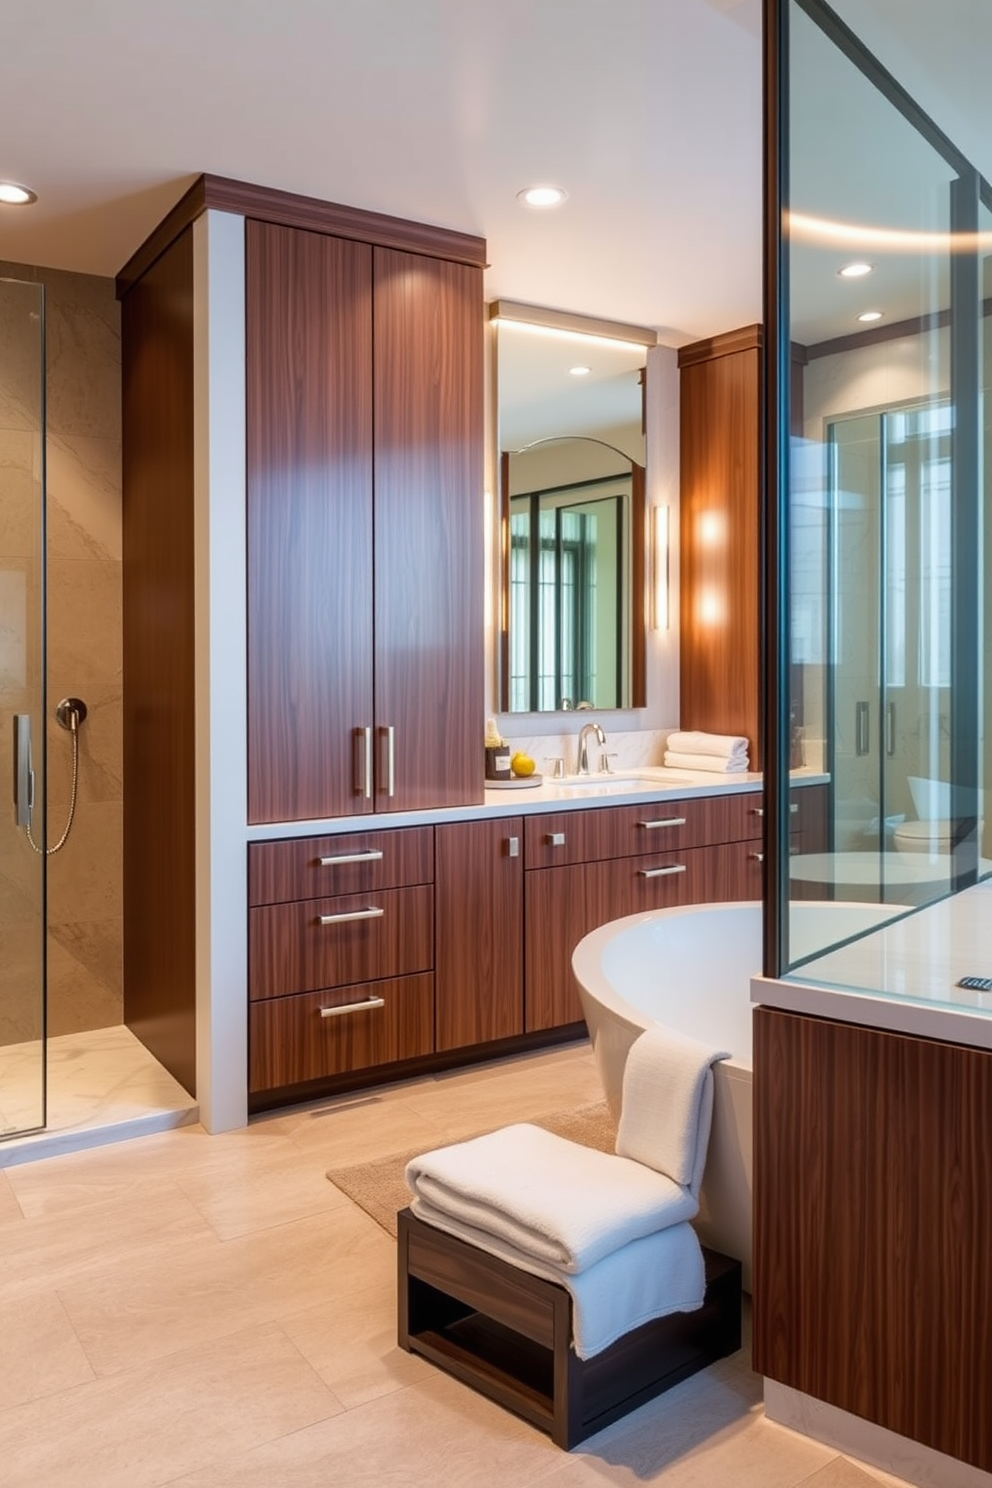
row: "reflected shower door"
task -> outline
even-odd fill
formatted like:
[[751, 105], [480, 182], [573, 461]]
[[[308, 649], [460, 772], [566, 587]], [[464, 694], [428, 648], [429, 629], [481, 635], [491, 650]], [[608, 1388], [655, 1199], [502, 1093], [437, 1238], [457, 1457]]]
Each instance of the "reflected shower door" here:
[[26, 831], [32, 795], [38, 800], [30, 820], [35, 842], [44, 844], [42, 773], [44, 742], [45, 675], [44, 662], [44, 291], [40, 285], [0, 278], [0, 778], [4, 782], [0, 799], [0, 1140], [46, 1125], [45, 1045], [45, 857], [30, 844]]

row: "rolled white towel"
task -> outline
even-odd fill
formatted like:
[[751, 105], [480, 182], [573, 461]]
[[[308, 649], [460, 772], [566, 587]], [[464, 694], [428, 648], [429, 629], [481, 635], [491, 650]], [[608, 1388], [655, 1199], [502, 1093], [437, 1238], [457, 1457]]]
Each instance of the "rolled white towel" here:
[[687, 754], [666, 750], [664, 757], [664, 765], [669, 768], [708, 773], [727, 774], [746, 773], [748, 769], [748, 757], [719, 757], [714, 755], [694, 754]]
[[677, 731], [668, 736], [666, 748], [675, 753], [702, 755], [730, 758], [748, 758], [748, 739], [742, 736], [727, 736], [698, 731]]

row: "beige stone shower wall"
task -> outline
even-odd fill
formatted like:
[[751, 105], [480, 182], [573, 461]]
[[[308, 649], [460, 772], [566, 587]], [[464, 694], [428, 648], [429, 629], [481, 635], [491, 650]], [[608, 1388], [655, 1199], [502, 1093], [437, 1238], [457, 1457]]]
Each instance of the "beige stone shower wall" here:
[[57, 840], [65, 821], [71, 782], [70, 736], [52, 721], [54, 706], [65, 695], [82, 697], [90, 711], [80, 734], [80, 778], [75, 826], [63, 851], [48, 860], [48, 1030], [51, 1035], [113, 1025], [122, 1022], [122, 738], [121, 499], [121, 381], [119, 311], [112, 279], [0, 263], [0, 274], [40, 281], [46, 288], [47, 341], [48, 565], [48, 777], [49, 841]]

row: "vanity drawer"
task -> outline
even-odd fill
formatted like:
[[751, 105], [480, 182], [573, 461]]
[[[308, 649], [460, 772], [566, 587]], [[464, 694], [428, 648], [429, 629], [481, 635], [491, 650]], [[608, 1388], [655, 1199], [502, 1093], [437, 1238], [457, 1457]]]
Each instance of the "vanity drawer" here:
[[434, 892], [432, 884], [373, 893], [256, 907], [249, 911], [249, 996], [252, 1001], [433, 969], [434, 950]]
[[249, 905], [273, 904], [343, 894], [352, 894], [432, 882], [434, 874], [432, 827], [401, 830], [371, 831], [311, 838], [300, 838], [249, 844]]
[[434, 978], [429, 973], [254, 1003], [249, 1010], [249, 1092], [255, 1093], [422, 1056], [433, 1052], [434, 1006]]
[[525, 862], [527, 869], [540, 868], [639, 855], [649, 851], [684, 850], [716, 843], [762, 837], [761, 796], [756, 792], [646, 802], [637, 805], [546, 814], [525, 818]]

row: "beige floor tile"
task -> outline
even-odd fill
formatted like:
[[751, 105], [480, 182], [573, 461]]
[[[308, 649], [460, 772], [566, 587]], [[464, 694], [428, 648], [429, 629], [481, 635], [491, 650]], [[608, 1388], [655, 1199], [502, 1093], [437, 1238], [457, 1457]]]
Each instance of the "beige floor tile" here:
[[902, 1488], [903, 1481], [870, 1467], [855, 1463], [846, 1457], [839, 1456], [803, 1481], [801, 1488], [884, 1488]]
[[308, 1309], [297, 1316], [281, 1319], [284, 1330], [348, 1410], [413, 1383], [430, 1378], [436, 1371], [424, 1360], [401, 1350], [396, 1343], [397, 1323], [397, 1288], [394, 1280], [388, 1284], [349, 1295], [323, 1307]]
[[751, 1389], [736, 1390], [725, 1374], [713, 1376], [708, 1370], [612, 1425], [576, 1449], [563, 1464], [541, 1481], [541, 1488], [602, 1488], [606, 1484], [658, 1484], [673, 1488], [793, 1488], [837, 1455], [834, 1451], [765, 1421], [760, 1405], [750, 1404]]
[[78, 1214], [81, 1208], [115, 1199], [138, 1200], [141, 1195], [194, 1174], [226, 1175], [233, 1187], [250, 1181], [256, 1163], [264, 1163], [280, 1153], [291, 1163], [296, 1154], [286, 1137], [251, 1127], [210, 1137], [198, 1123], [176, 1129], [4, 1170], [21, 1206], [30, 1217], [62, 1213]]
[[555, 1459], [557, 1451], [546, 1436], [446, 1377], [440, 1375], [427, 1383], [402, 1390], [281, 1441], [240, 1455], [179, 1480], [169, 1488], [347, 1488], [521, 1488], [536, 1479]]
[[111, 1288], [133, 1265], [140, 1268], [142, 1257], [150, 1253], [160, 1257], [152, 1264], [159, 1265], [168, 1248], [208, 1237], [211, 1243], [217, 1244], [202, 1215], [175, 1185], [167, 1184], [142, 1197], [140, 1204], [124, 1199], [93, 1206], [73, 1219], [61, 1214], [4, 1226], [2, 1241], [3, 1261], [0, 1267], [0, 1302], [35, 1291], [82, 1285], [104, 1277]]
[[425, 1150], [438, 1145], [444, 1138], [444, 1128], [440, 1123], [414, 1110], [404, 1100], [378, 1103], [367, 1102], [314, 1108], [307, 1120], [294, 1126], [289, 1137], [299, 1150], [317, 1158], [325, 1171], [328, 1167], [356, 1163], [422, 1144]]
[[184, 1352], [110, 1380], [101, 1380], [0, 1414], [0, 1450], [5, 1488], [154, 1488], [235, 1452], [300, 1431], [339, 1413], [341, 1406], [277, 1325], [243, 1331], [218, 1343]]
[[5, 1301], [2, 1308], [2, 1345], [0, 1349], [0, 1413], [13, 1406], [56, 1393], [95, 1378], [76, 1334], [57, 1296], [54, 1292], [36, 1294], [22, 1300]]
[[19, 1203], [5, 1170], [0, 1170], [0, 1226], [24, 1220], [24, 1212]]
[[327, 1180], [322, 1162], [313, 1154], [288, 1153], [281, 1147], [275, 1152], [265, 1152], [259, 1145], [254, 1152], [242, 1154], [245, 1173], [232, 1172], [230, 1162], [200, 1166], [193, 1172], [179, 1174], [176, 1181], [221, 1239], [229, 1239], [327, 1212], [348, 1205], [348, 1199]]
[[103, 1376], [218, 1339], [243, 1328], [297, 1314], [358, 1290], [387, 1282], [395, 1273], [395, 1246], [385, 1232], [352, 1205], [318, 1216], [221, 1243], [213, 1237], [144, 1258], [120, 1273], [103, 1275], [97, 1282], [62, 1288], [62, 1300], [96, 1373]]

